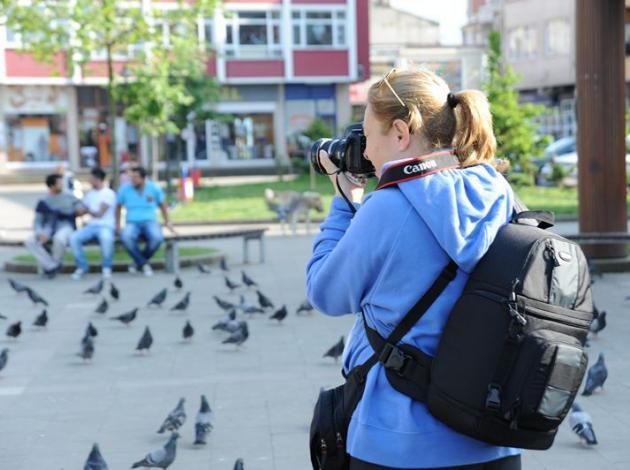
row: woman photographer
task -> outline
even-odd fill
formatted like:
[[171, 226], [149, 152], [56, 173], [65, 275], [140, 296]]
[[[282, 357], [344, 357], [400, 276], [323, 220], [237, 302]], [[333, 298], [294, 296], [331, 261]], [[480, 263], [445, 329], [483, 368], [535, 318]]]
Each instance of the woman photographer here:
[[[370, 88], [364, 119], [366, 146], [364, 157], [372, 163], [379, 178], [394, 164], [404, 159], [429, 156], [437, 151], [451, 150], [460, 165], [376, 191], [363, 200], [365, 180], [338, 171], [324, 150], [319, 152], [320, 164], [329, 174], [337, 195], [315, 241], [313, 254], [307, 268], [307, 287], [309, 299], [318, 310], [332, 316], [362, 312], [369, 327], [377, 330], [381, 337], [387, 337], [416, 302], [429, 288], [451, 259], [457, 264], [457, 275], [401, 341], [434, 356], [449, 312], [461, 294], [469, 274], [488, 249], [500, 228], [509, 222], [513, 208], [513, 195], [510, 187], [494, 166], [496, 145], [488, 101], [479, 90], [451, 93], [445, 81], [428, 70], [394, 70]], [[477, 470], [515, 470], [521, 468], [519, 449], [494, 446], [458, 433], [433, 417], [425, 405], [393, 389], [386, 376], [382, 364], [377, 362], [368, 373], [362, 398], [354, 412], [349, 426], [346, 449], [351, 458], [350, 470], [451, 468]], [[358, 314], [344, 351], [343, 364], [346, 373], [365, 362], [374, 352], [369, 343], [362, 317]], [[355, 205], [356, 215], [350, 206], [349, 200]]]

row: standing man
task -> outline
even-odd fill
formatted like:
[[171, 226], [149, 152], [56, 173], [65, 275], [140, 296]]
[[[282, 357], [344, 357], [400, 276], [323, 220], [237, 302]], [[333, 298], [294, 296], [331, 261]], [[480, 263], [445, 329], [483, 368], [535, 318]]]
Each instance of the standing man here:
[[92, 218], [86, 226], [72, 234], [70, 238], [70, 245], [75, 258], [76, 270], [71, 276], [73, 280], [80, 280], [89, 270], [89, 266], [84, 254], [83, 245], [94, 238], [98, 240], [101, 248], [102, 264], [102, 275], [105, 280], [111, 278], [114, 249], [115, 229], [115, 218], [116, 196], [115, 192], [105, 185], [106, 174], [101, 168], [92, 168], [90, 182], [93, 189], [87, 193], [83, 199], [83, 204]]
[[[25, 240], [25, 246], [31, 254], [35, 257], [40, 268], [46, 277], [53, 278], [62, 266], [63, 257], [70, 237], [76, 227], [75, 222], [75, 216], [84, 214], [85, 210], [78, 199], [71, 194], [64, 192], [62, 175], [57, 174], [51, 174], [46, 177], [46, 185], [48, 189], [48, 195], [38, 201], [35, 211], [34, 228], [34, 233]], [[47, 251], [44, 245], [51, 241], [51, 252]]]
[[[146, 170], [142, 167], [138, 166], [131, 168], [130, 182], [120, 187], [118, 191], [116, 215], [116, 231], [120, 233], [123, 244], [134, 261], [134, 265], [129, 265], [129, 272], [135, 273], [141, 269], [146, 277], [153, 274], [149, 261], [164, 240], [160, 225], [157, 221], [156, 210], [159, 206], [166, 226], [173, 231], [162, 189], [155, 182], [148, 180]], [[120, 232], [121, 222], [121, 210], [124, 205], [126, 209], [126, 225]], [[139, 241], [141, 235], [145, 241], [144, 249], [140, 250]]]

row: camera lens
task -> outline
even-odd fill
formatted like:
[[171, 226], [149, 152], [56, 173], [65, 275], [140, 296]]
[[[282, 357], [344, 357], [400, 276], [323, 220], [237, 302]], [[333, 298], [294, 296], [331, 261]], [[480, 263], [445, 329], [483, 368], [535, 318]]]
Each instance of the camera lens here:
[[322, 138], [313, 143], [310, 149], [310, 162], [316, 172], [326, 176], [327, 172], [326, 170], [321, 164], [319, 160], [319, 154], [320, 150], [324, 150], [328, 154], [331, 161], [338, 167], [343, 170], [342, 166], [345, 147], [345, 139], [330, 139]]

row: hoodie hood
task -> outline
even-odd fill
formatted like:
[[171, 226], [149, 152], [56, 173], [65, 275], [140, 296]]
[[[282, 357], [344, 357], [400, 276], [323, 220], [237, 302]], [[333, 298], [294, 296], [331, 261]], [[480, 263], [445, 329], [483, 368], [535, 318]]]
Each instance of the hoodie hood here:
[[444, 170], [425, 177], [400, 183], [398, 188], [424, 221], [440, 245], [450, 257], [465, 273], [470, 273], [489, 248], [500, 228], [511, 220], [514, 202], [512, 190], [504, 177], [489, 164], [482, 164], [462, 169]]

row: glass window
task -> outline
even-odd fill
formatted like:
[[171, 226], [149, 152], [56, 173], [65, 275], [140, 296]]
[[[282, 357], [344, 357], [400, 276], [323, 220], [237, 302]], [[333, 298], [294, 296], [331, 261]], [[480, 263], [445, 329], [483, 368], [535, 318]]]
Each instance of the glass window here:
[[237, 12], [239, 13], [237, 15], [239, 19], [259, 19], [265, 20], [266, 18], [266, 12]]
[[204, 26], [205, 40], [207, 45], [212, 45], [213, 43], [213, 21], [211, 20], [206, 20], [204, 24]]
[[226, 28], [226, 44], [233, 44], [233, 30], [232, 25], [227, 25]]
[[529, 59], [535, 57], [538, 49], [537, 32], [535, 26], [520, 26], [509, 31], [508, 36], [508, 57], [513, 60]]
[[545, 29], [545, 51], [547, 55], [565, 55], [570, 53], [571, 36], [570, 25], [568, 19], [557, 19], [547, 22]]
[[310, 19], [331, 19], [332, 17], [332, 13], [330, 12], [307, 12], [306, 15], [307, 20]]
[[239, 45], [267, 45], [267, 29], [265, 25], [241, 25], [239, 29]]
[[308, 47], [335, 47], [342, 48], [347, 46], [346, 27], [346, 13], [343, 11], [336, 11], [309, 11], [293, 12], [293, 43], [295, 46]]
[[307, 24], [306, 30], [307, 38], [306, 36], [307, 45], [323, 45], [330, 46], [333, 44], [332, 35], [332, 26], [324, 24]]
[[61, 114], [18, 114], [16, 115], [8, 115], [6, 121], [6, 127], [7, 157], [9, 162], [45, 162], [64, 161], [68, 159], [66, 116]]
[[293, 44], [296, 45], [300, 45], [301, 43], [301, 29], [299, 25], [294, 25], [293, 28]]
[[222, 151], [228, 160], [237, 160], [270, 159], [274, 158], [273, 114], [236, 114], [230, 123], [219, 123], [218, 140]]
[[267, 58], [281, 56], [281, 38], [280, 11], [271, 11], [269, 12], [236, 12], [229, 18], [226, 33], [226, 55], [230, 57], [251, 58]]

